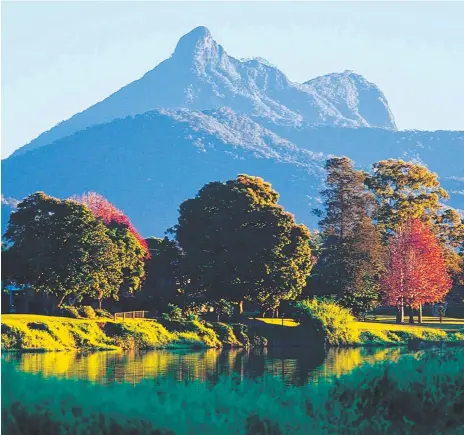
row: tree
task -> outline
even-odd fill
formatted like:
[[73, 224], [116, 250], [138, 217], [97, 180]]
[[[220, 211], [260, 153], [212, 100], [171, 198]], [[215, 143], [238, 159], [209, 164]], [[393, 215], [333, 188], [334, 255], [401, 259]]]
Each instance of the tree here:
[[138, 296], [138, 300], [142, 302], [147, 309], [164, 311], [168, 308], [168, 304], [179, 303], [180, 292], [183, 287], [183, 280], [180, 269], [180, 264], [182, 257], [182, 253], [175, 241], [171, 240], [166, 237], [162, 239], [161, 238], [151, 237], [146, 240], [151, 257], [146, 263], [146, 279], [143, 284], [141, 293]]
[[96, 293], [100, 299], [116, 295], [122, 280], [117, 249], [108, 234], [107, 229], [101, 221], [97, 220], [88, 208], [69, 200], [63, 201], [46, 195], [42, 192], [38, 192], [28, 197], [18, 205], [17, 210], [11, 216], [5, 238], [10, 246], [4, 254], [9, 265], [6, 278], [12, 282], [34, 288], [35, 291], [55, 295], [58, 299], [58, 306], [62, 305], [66, 298], [72, 295], [74, 299], [79, 300], [85, 295]]
[[389, 261], [384, 275], [381, 281], [385, 302], [391, 305], [397, 306], [399, 314], [397, 318], [398, 323], [403, 321], [403, 306], [409, 306], [411, 310], [410, 322], [412, 319], [412, 309], [419, 308], [425, 303], [434, 303], [442, 300], [451, 288], [451, 281], [447, 271], [443, 252], [438, 239], [430, 229], [429, 225], [418, 219], [409, 219], [403, 225], [399, 226], [396, 234], [392, 237], [389, 247]]
[[442, 209], [440, 199], [448, 199], [448, 194], [440, 185], [437, 174], [430, 172], [425, 166], [401, 160], [390, 159], [377, 162], [373, 166], [373, 175], [366, 178], [366, 183], [375, 195], [378, 205], [376, 216], [380, 228], [385, 235], [393, 233], [398, 225], [409, 219], [419, 219], [430, 222], [435, 220], [438, 211]]
[[381, 271], [383, 250], [380, 241], [379, 233], [371, 218], [375, 210], [375, 203], [373, 194], [366, 190], [364, 183], [366, 177], [366, 173], [354, 169], [351, 160], [345, 157], [327, 159], [325, 167], [327, 172], [326, 188], [320, 193], [324, 200], [324, 210], [314, 210], [320, 218], [321, 239], [322, 244], [313, 275], [309, 281], [309, 287], [314, 289], [314, 294], [327, 294], [336, 295], [340, 303], [353, 311], [356, 316], [363, 317], [373, 306], [379, 298], [379, 287], [377, 283]]
[[[100, 220], [107, 227], [109, 236], [117, 248], [119, 263], [122, 273], [123, 280], [119, 289], [119, 293], [127, 297], [140, 290], [145, 276], [145, 261], [151, 256], [146, 242], [137, 231], [127, 216], [102, 196], [94, 192], [91, 192], [79, 197], [74, 197], [73, 200], [88, 207], [92, 212], [96, 218]], [[93, 296], [99, 301], [100, 309], [102, 299], [99, 292], [95, 290]], [[118, 295], [114, 294], [114, 299], [118, 300]]]
[[429, 224], [431, 229], [439, 239], [443, 250], [448, 271], [457, 285], [462, 261], [457, 251], [464, 238], [464, 224], [456, 210], [444, 206], [441, 201], [449, 198], [448, 194], [440, 185], [437, 174], [431, 172], [424, 166], [410, 162], [391, 159], [378, 162], [373, 165], [373, 175], [366, 178], [366, 183], [375, 195], [378, 207], [375, 217], [382, 232], [384, 242], [387, 243], [389, 236], [395, 233], [396, 226], [409, 219], [419, 219]]
[[95, 216], [103, 220], [106, 225], [118, 225], [128, 229], [138, 241], [145, 252], [146, 258], [150, 257], [148, 246], [146, 241], [138, 232], [128, 217], [124, 213], [124, 212], [118, 209], [111, 203], [101, 195], [95, 192], [90, 192], [70, 199], [85, 205], [93, 212]]
[[269, 184], [258, 177], [240, 175], [235, 179], [224, 182], [213, 182], [204, 186], [195, 197], [181, 204], [178, 225], [172, 230], [184, 254], [183, 265], [189, 280], [186, 290], [189, 296], [199, 301], [217, 302], [223, 299], [238, 303], [241, 313], [244, 299], [260, 302], [264, 313], [270, 310], [275, 310], [281, 299], [294, 299], [300, 294], [312, 267], [309, 243], [310, 234], [305, 226], [296, 224], [293, 216], [277, 204], [279, 195]]

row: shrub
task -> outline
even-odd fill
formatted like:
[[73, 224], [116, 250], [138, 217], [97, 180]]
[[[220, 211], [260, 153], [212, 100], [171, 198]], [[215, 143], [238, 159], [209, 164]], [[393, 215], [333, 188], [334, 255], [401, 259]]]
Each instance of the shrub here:
[[216, 333], [213, 329], [213, 327], [210, 323], [210, 327], [206, 326], [197, 320], [191, 321], [169, 320], [164, 319], [159, 322], [169, 331], [172, 332], [179, 334], [179, 333], [192, 332], [196, 334], [208, 347], [221, 347], [221, 343]]
[[166, 312], [162, 314], [162, 318], [166, 320], [173, 320], [178, 321], [182, 320], [182, 312], [181, 308], [176, 305], [172, 304], [168, 304], [168, 307]]
[[78, 311], [77, 307], [67, 305], [63, 305], [58, 309], [57, 314], [62, 317], [75, 318], [81, 318], [81, 316]]
[[296, 303], [296, 314], [295, 319], [302, 325], [308, 327], [313, 328], [318, 335], [324, 338], [327, 344], [336, 346], [360, 344], [360, 337], [360, 333], [355, 323], [355, 319], [349, 310], [338, 305], [335, 301], [328, 299], [319, 299], [315, 298], [310, 300], [306, 300]]
[[250, 339], [248, 335], [248, 327], [243, 324], [237, 323], [235, 324], [231, 324], [234, 333], [237, 339], [243, 346], [248, 347], [250, 344]]
[[234, 347], [235, 346], [239, 346], [243, 345], [239, 341], [235, 335], [232, 327], [224, 323], [217, 322], [213, 324], [213, 328], [218, 336], [221, 343]]
[[228, 320], [231, 318], [233, 310], [233, 303], [230, 302], [224, 299], [220, 299], [219, 301], [215, 303], [215, 311], [216, 313], [219, 317], [220, 318], [224, 320]]
[[94, 312], [95, 310], [96, 317], [101, 318], [108, 318], [112, 319], [114, 317], [111, 313], [104, 309], [95, 309]]
[[95, 310], [90, 306], [80, 306], [78, 310], [81, 317], [84, 318], [90, 319], [94, 319], [97, 317], [96, 314]]

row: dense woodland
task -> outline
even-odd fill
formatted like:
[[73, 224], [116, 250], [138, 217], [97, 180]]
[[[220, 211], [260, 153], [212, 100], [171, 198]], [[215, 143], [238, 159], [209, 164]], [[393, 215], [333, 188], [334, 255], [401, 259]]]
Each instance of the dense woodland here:
[[325, 189], [321, 192], [320, 208], [312, 211], [319, 219], [319, 228], [311, 232], [278, 203], [279, 195], [264, 179], [243, 174], [232, 180], [208, 183], [192, 198], [180, 203], [178, 224], [167, 230], [164, 238], [142, 238], [125, 214], [100, 195], [93, 193], [61, 200], [38, 191], [20, 202], [11, 216], [2, 247], [2, 284], [25, 288], [17, 293], [15, 304], [18, 311], [58, 314], [67, 308], [88, 305], [113, 311], [143, 309], [158, 315], [165, 313], [171, 316], [204, 314], [224, 319], [241, 314], [244, 309], [260, 311], [262, 316], [273, 316], [291, 311], [292, 302], [314, 296], [331, 298], [362, 320], [373, 308], [382, 305], [397, 307], [397, 322], [403, 322], [406, 307], [412, 322], [414, 310], [418, 310], [420, 322], [422, 305], [446, 300], [464, 302], [464, 222], [457, 211], [444, 205], [449, 195], [440, 185], [437, 175], [420, 165], [399, 160], [386, 160], [375, 163], [371, 174], [355, 169], [350, 158], [338, 157], [327, 160]]

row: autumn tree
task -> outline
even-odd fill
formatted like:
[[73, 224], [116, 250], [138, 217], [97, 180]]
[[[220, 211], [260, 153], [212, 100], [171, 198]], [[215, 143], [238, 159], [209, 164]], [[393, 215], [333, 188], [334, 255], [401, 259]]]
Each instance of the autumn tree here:
[[[114, 299], [118, 299], [118, 295], [129, 296], [135, 292], [140, 290], [145, 276], [145, 262], [150, 256], [149, 250], [146, 241], [137, 231], [127, 216], [102, 196], [93, 192], [77, 197], [71, 198], [75, 201], [86, 206], [91, 210], [95, 217], [107, 227], [109, 236], [117, 248], [119, 265], [122, 272], [122, 282], [118, 293], [119, 294], [113, 295]], [[95, 288], [93, 297], [99, 301], [100, 307], [102, 299], [101, 291]]]
[[310, 234], [305, 226], [296, 224], [293, 215], [287, 212], [278, 203], [279, 194], [269, 184], [260, 178], [246, 175], [240, 175], [235, 179], [224, 182], [213, 182], [206, 185], [199, 191], [195, 198], [188, 200], [181, 204], [178, 224], [173, 230], [180, 247], [184, 253], [183, 262], [189, 281], [185, 291], [193, 298], [214, 303], [223, 299], [238, 303], [241, 312], [244, 298], [259, 302], [263, 308], [263, 314], [270, 310], [275, 310], [281, 300], [293, 300], [300, 294], [312, 267], [309, 243]]
[[6, 278], [12, 282], [32, 288], [36, 291], [54, 295], [58, 300], [58, 306], [62, 305], [69, 296], [76, 300], [95, 292], [102, 294], [101, 298], [116, 295], [122, 280], [121, 268], [119, 267], [118, 250], [109, 236], [106, 226], [85, 206], [69, 200], [64, 201], [48, 196], [42, 192], [37, 192], [19, 203], [16, 211], [11, 214], [8, 227], [4, 237], [9, 246], [4, 255], [8, 257], [6, 261], [9, 265]]
[[424, 166], [414, 163], [391, 159], [378, 162], [373, 165], [373, 174], [366, 179], [366, 183], [375, 195], [378, 206], [375, 217], [382, 232], [384, 242], [388, 242], [388, 237], [395, 233], [397, 225], [409, 219], [419, 219], [429, 224], [432, 231], [438, 238], [442, 247], [448, 271], [457, 285], [462, 264], [462, 258], [458, 255], [459, 247], [464, 239], [464, 224], [457, 211], [444, 205], [442, 201], [448, 199], [449, 195], [440, 185], [437, 174], [432, 172]]
[[[410, 307], [410, 322], [413, 322], [413, 309], [420, 308], [425, 303], [434, 303], [442, 300], [451, 288], [451, 281], [447, 271], [443, 251], [438, 239], [430, 229], [430, 225], [418, 219], [409, 219], [403, 224], [397, 226], [397, 232], [392, 236], [389, 246], [389, 261], [384, 275], [381, 281], [385, 302], [398, 308], [397, 322], [402, 324], [404, 317], [403, 310], [405, 305]], [[422, 320], [420, 312], [419, 323]]]
[[308, 282], [309, 290], [316, 294], [327, 294], [336, 295], [341, 304], [351, 309], [356, 316], [363, 317], [379, 299], [379, 286], [378, 282], [383, 262], [383, 249], [380, 242], [380, 235], [371, 218], [375, 210], [375, 201], [372, 193], [367, 190], [364, 184], [366, 176], [364, 172], [354, 169], [352, 161], [346, 157], [327, 159], [325, 167], [327, 172], [326, 187], [321, 193], [324, 203], [324, 209], [314, 211], [320, 217], [321, 245], [314, 272]]

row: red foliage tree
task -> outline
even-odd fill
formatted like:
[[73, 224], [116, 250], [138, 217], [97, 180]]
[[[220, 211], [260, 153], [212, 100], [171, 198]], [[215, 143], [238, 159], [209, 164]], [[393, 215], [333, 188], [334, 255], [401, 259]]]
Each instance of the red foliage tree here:
[[130, 220], [124, 213], [124, 212], [118, 209], [101, 195], [94, 192], [90, 192], [78, 197], [74, 197], [73, 200], [87, 206], [93, 213], [97, 217], [103, 220], [104, 223], [108, 225], [112, 223], [125, 226], [136, 238], [146, 253], [145, 257], [146, 259], [150, 258], [150, 255], [147, 243], [144, 238], [140, 235]]
[[419, 308], [425, 303], [432, 303], [441, 301], [451, 288], [452, 283], [447, 271], [443, 252], [438, 239], [431, 231], [427, 224], [417, 219], [411, 219], [400, 227], [389, 246], [390, 261], [383, 276], [381, 284], [385, 296], [384, 298], [386, 303], [397, 306], [401, 312], [400, 316], [397, 320], [402, 322], [402, 310], [403, 306], [408, 306], [412, 309]]

